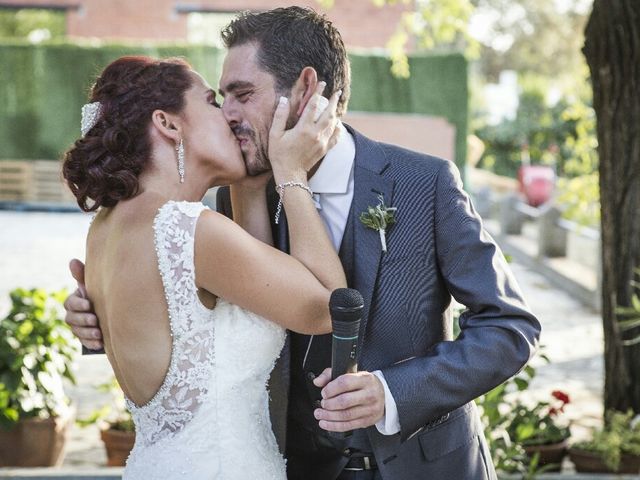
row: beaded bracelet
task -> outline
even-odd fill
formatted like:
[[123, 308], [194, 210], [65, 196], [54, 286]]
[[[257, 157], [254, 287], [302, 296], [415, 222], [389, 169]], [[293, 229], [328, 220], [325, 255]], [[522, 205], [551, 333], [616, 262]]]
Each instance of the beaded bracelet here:
[[280, 198], [277, 207], [275, 215], [275, 224], [278, 224], [283, 204], [283, 200], [286, 187], [296, 187], [301, 188], [306, 191], [313, 197], [313, 191], [306, 185], [300, 182], [289, 181], [275, 186]]

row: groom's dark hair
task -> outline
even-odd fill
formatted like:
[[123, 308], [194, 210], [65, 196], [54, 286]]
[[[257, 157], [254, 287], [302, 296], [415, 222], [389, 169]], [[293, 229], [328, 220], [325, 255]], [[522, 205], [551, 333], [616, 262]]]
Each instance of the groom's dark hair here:
[[333, 92], [342, 89], [342, 95], [339, 102], [337, 112], [340, 116], [345, 113], [350, 94], [350, 67], [345, 47], [340, 34], [330, 21], [310, 8], [292, 7], [278, 8], [262, 12], [243, 12], [221, 31], [221, 37], [227, 49], [253, 42], [258, 46], [258, 61], [260, 66], [275, 78], [277, 91], [281, 94], [288, 93], [304, 68], [308, 66], [315, 68], [319, 80], [324, 80], [327, 84], [324, 95], [329, 98]]

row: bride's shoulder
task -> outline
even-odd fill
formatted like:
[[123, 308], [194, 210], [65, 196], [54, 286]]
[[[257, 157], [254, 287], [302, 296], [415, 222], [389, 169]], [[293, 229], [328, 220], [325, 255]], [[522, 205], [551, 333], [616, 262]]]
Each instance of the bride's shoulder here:
[[201, 202], [178, 201], [174, 200], [169, 200], [160, 207], [158, 209], [158, 214], [161, 215], [173, 212], [177, 212], [190, 217], [197, 217], [204, 211], [209, 210], [209, 208]]

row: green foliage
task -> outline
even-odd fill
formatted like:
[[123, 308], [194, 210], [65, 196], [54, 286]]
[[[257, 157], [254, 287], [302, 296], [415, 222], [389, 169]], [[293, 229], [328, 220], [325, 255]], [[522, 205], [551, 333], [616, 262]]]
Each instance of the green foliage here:
[[569, 397], [563, 392], [555, 391], [551, 393], [554, 400], [550, 402], [539, 401], [532, 407], [520, 401], [516, 401], [510, 414], [510, 419], [506, 428], [509, 435], [516, 443], [525, 446], [554, 444], [561, 442], [570, 436], [570, 429], [558, 423], [558, 415], [564, 411], [565, 404], [569, 403]]
[[[510, 399], [515, 395], [522, 395], [529, 387], [536, 373], [535, 368], [528, 365], [518, 374], [477, 399], [476, 402], [480, 409], [482, 420], [485, 428], [484, 432], [492, 454], [494, 464], [497, 470], [507, 473], [517, 473], [522, 474], [524, 478], [534, 478], [536, 474], [541, 473], [553, 466], [539, 467], [537, 456], [529, 457], [523, 447], [527, 445], [537, 444], [536, 439], [544, 443], [550, 443], [561, 436], [561, 440], [567, 437], [569, 433], [568, 429], [556, 425], [555, 419], [549, 417], [549, 404], [541, 401], [532, 408], [527, 407], [519, 401], [514, 402]], [[544, 354], [540, 357], [548, 362], [548, 358]]]
[[9, 315], [0, 322], [0, 427], [9, 428], [22, 418], [59, 416], [68, 408], [69, 400], [63, 389], [63, 377], [75, 384], [75, 380], [72, 370], [72, 363], [78, 351], [76, 342], [70, 330], [61, 317], [61, 303], [68, 294], [64, 290], [51, 293], [37, 289], [30, 290], [16, 289], [10, 293], [12, 305]]
[[[588, 16], [588, 0], [571, 0], [560, 3], [556, 0], [420, 0], [413, 2], [406, 0], [370, 0], [377, 7], [399, 4], [409, 5], [387, 47], [393, 60], [392, 69], [395, 75], [405, 79], [411, 70], [406, 60], [407, 45], [411, 43], [418, 49], [433, 51], [451, 50], [465, 51], [468, 58], [476, 58], [479, 70], [485, 78], [496, 79], [502, 70], [514, 70], [548, 77], [568, 86], [573, 85], [576, 72], [586, 66], [580, 50], [584, 42], [583, 32]], [[317, 0], [325, 9], [333, 6], [335, 0]]]
[[[552, 107], [546, 107], [545, 97], [549, 84], [543, 79], [531, 78], [522, 80], [522, 91], [515, 120], [506, 120], [495, 126], [490, 125], [478, 128], [476, 134], [485, 144], [485, 150], [479, 163], [480, 167], [493, 171], [498, 174], [515, 177], [518, 169], [525, 162], [555, 166], [559, 176], [573, 177], [592, 174], [597, 171], [598, 165], [596, 147], [595, 114], [590, 105], [582, 100], [565, 97]], [[597, 202], [598, 196], [589, 198], [593, 202]]]
[[4, 9], [0, 8], [0, 38], [28, 38], [31, 33], [37, 30], [47, 31], [50, 38], [59, 38], [64, 36], [66, 32], [66, 23], [65, 12], [46, 9]]
[[640, 456], [640, 421], [639, 417], [634, 417], [632, 410], [626, 413], [614, 411], [610, 411], [606, 413], [605, 425], [603, 429], [594, 430], [592, 440], [577, 443], [571, 447], [573, 448], [598, 454], [609, 468], [616, 472], [619, 468], [622, 455], [627, 454], [636, 456]]
[[556, 186], [557, 192], [555, 200], [562, 210], [562, 217], [584, 226], [599, 229], [600, 225], [599, 176], [598, 172], [579, 176], [572, 178], [559, 178]]
[[481, 51], [478, 62], [482, 75], [490, 79], [497, 79], [500, 72], [504, 70], [513, 70], [523, 73], [531, 73], [553, 79], [560, 83], [573, 84], [576, 72], [584, 66], [584, 60], [580, 52], [585, 39], [583, 33], [588, 15], [588, 10], [583, 0], [568, 0], [561, 3], [556, 0], [473, 0], [477, 7], [472, 18], [478, 22], [483, 21], [484, 25], [479, 36]]
[[101, 423], [106, 424], [109, 428], [121, 431], [133, 432], [135, 429], [131, 415], [126, 406], [124, 394], [121, 389], [115, 377], [113, 377], [108, 381], [95, 387], [100, 391], [111, 394], [112, 400], [111, 402], [95, 410], [86, 419], [79, 419], [75, 422], [80, 426], [85, 427], [92, 424]]
[[[618, 321], [618, 327], [621, 333], [632, 331], [637, 331], [640, 327], [640, 268], [633, 269], [638, 281], [631, 279], [630, 284], [634, 292], [631, 296], [631, 305], [627, 307], [618, 306], [616, 309], [616, 313]], [[631, 338], [621, 340], [624, 346], [631, 346], [640, 344], [640, 334], [637, 334]]]
[[[478, 45], [474, 38], [469, 34], [468, 24], [474, 9], [472, 0], [418, 0], [414, 2], [407, 0], [371, 0], [374, 5], [380, 8], [390, 5], [402, 4], [414, 6], [403, 13], [396, 30], [388, 42], [387, 47], [391, 61], [390, 70], [397, 78], [408, 78], [413, 70], [407, 56], [407, 45], [410, 39], [416, 39], [418, 49], [423, 51], [438, 52], [465, 51], [471, 57], [477, 56]], [[327, 9], [333, 7], [335, 0], [316, 0], [322, 7]]]
[[378, 197], [379, 203], [375, 207], [369, 206], [366, 212], [362, 212], [359, 217], [361, 222], [367, 227], [379, 231], [386, 231], [387, 227], [395, 223], [395, 211], [398, 210], [394, 207], [387, 207], [384, 202], [384, 197], [380, 194]]

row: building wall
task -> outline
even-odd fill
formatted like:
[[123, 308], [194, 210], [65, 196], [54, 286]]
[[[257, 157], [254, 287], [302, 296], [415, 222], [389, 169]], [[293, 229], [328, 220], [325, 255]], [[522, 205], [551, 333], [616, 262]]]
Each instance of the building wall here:
[[402, 14], [409, 7], [405, 5], [397, 5], [380, 8], [376, 7], [371, 0], [335, 0], [334, 6], [330, 10], [322, 9], [316, 0], [283, 1], [279, 0], [212, 0], [190, 1], [168, 0], [13, 0], [11, 1], [0, 1], [0, 5], [35, 7], [43, 8], [52, 7], [67, 7], [67, 32], [70, 37], [94, 37], [109, 39], [185, 40], [187, 36], [187, 16], [189, 11], [217, 12], [233, 12], [245, 10], [266, 10], [272, 8], [293, 5], [307, 6], [327, 14], [341, 33], [348, 48], [367, 48], [384, 47], [388, 39], [394, 32]]

